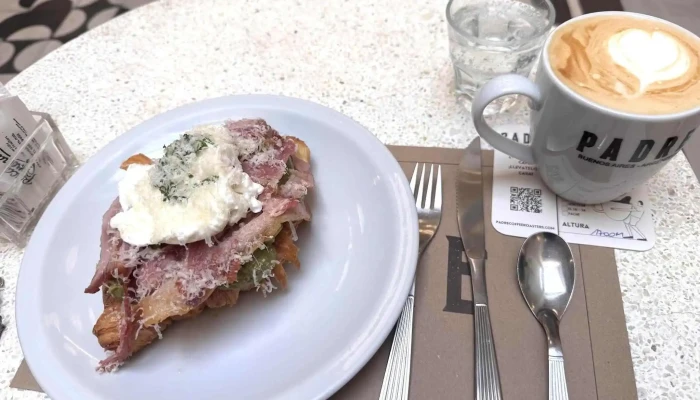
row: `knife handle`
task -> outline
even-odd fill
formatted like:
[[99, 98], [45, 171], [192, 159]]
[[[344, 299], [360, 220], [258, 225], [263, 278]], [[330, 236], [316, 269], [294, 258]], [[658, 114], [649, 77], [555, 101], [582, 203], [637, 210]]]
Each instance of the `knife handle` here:
[[475, 361], [476, 383], [476, 400], [499, 400], [502, 398], [499, 374], [491, 329], [488, 306], [483, 304], [475, 304]]
[[488, 308], [485, 279], [485, 260], [481, 259], [468, 257], [471, 265], [474, 308], [475, 352], [476, 400], [502, 400], [500, 380]]

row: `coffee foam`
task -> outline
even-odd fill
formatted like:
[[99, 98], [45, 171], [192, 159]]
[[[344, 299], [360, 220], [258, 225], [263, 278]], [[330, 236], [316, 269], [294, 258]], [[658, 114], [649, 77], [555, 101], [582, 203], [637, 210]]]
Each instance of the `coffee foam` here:
[[568, 24], [555, 32], [547, 49], [549, 62], [556, 76], [569, 87], [583, 96], [604, 106], [635, 114], [667, 114], [679, 112], [700, 106], [700, 39], [671, 26], [658, 21], [627, 16], [614, 16], [607, 15], [582, 19]]

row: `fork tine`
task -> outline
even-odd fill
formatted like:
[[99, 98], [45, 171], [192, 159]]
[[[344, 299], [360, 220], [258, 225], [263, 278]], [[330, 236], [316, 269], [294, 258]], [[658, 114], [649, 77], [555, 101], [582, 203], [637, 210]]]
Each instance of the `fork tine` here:
[[431, 164], [430, 169], [428, 183], [426, 189], [426, 195], [425, 208], [432, 209], [432, 201], [434, 188], [433, 187], [434, 164]]
[[419, 208], [423, 208], [423, 200], [425, 196], [424, 190], [425, 172], [425, 163], [423, 163], [421, 170], [420, 176], [420, 180], [417, 193], [416, 194], [416, 207]]
[[439, 210], [441, 210], [442, 204], [442, 184], [441, 167], [439, 164], [438, 169], [436, 183], [435, 193], [434, 198], [435, 196], [435, 203], [433, 208]]
[[418, 169], [419, 163], [416, 163], [412, 177], [410, 181], [410, 187], [414, 198], [417, 198], [416, 192], [417, 188], [417, 179]]

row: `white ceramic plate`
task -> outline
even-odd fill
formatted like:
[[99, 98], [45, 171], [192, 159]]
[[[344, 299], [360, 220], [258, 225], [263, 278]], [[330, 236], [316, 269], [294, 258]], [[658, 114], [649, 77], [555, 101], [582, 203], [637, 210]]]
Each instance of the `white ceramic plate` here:
[[[398, 317], [412, 281], [417, 258], [417, 219], [414, 204], [403, 172], [388, 150], [368, 131], [340, 113], [306, 101], [284, 97], [255, 95], [217, 98], [180, 107], [145, 122], [113, 141], [88, 161], [61, 190], [43, 215], [28, 245], [20, 271], [16, 302], [18, 333], [25, 357], [40, 386], [55, 400], [114, 399], [305, 399], [327, 398], [351, 378], [378, 349]], [[135, 153], [156, 151], [193, 125], [245, 118], [261, 117], [283, 134], [297, 136], [306, 142], [312, 151], [312, 168], [317, 186], [307, 200], [314, 218], [299, 232], [301, 271], [289, 269], [289, 288], [264, 298], [260, 293], [246, 293], [233, 308], [211, 310], [192, 320], [179, 322], [164, 332], [164, 338], [137, 354], [117, 373], [100, 375], [93, 369], [105, 354], [90, 331], [103, 308], [100, 295], [84, 294], [98, 260], [101, 217], [117, 194], [118, 167], [122, 160]]]

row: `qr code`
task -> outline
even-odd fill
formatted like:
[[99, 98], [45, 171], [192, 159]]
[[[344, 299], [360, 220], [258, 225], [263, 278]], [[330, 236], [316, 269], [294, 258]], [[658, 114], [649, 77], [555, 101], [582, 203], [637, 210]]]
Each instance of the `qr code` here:
[[515, 211], [520, 211], [534, 213], [542, 213], [542, 194], [541, 189], [514, 187], [510, 187], [510, 210]]

